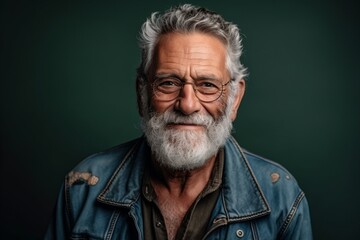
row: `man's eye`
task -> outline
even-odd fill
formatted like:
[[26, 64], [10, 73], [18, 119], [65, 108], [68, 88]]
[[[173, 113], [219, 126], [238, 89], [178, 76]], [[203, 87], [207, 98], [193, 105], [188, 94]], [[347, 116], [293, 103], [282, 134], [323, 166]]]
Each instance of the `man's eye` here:
[[158, 79], [155, 85], [158, 89], [158, 90], [169, 91], [174, 91], [181, 87], [181, 81], [177, 80], [178, 79], [169, 78], [166, 78], [162, 79]]
[[169, 80], [163, 80], [159, 82], [158, 85], [159, 86], [169, 87], [173, 86], [177, 86], [179, 85], [175, 82], [177, 81]]
[[218, 86], [212, 82], [201, 82], [197, 84], [198, 87], [203, 88], [218, 88]]

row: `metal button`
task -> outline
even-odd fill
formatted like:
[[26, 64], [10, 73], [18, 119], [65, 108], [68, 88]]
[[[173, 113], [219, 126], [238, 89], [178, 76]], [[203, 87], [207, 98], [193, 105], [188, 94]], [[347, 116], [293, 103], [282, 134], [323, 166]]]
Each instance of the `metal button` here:
[[236, 231], [236, 233], [237, 237], [242, 238], [244, 235], [244, 231], [240, 229]]

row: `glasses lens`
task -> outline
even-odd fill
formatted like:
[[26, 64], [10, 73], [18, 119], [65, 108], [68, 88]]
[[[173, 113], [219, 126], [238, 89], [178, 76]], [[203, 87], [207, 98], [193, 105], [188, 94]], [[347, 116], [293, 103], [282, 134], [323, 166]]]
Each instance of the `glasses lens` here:
[[195, 93], [199, 100], [205, 102], [211, 102], [217, 100], [221, 96], [223, 89], [223, 85], [220, 81], [216, 80], [198, 80], [194, 83], [190, 83], [184, 82], [179, 79], [170, 77], [168, 78], [160, 78], [156, 79], [153, 83], [153, 91], [158, 100], [163, 101], [170, 101], [176, 99], [179, 95], [180, 91], [185, 84], [190, 84], [194, 87]]
[[196, 81], [195, 86], [196, 84], [196, 94], [197, 96], [201, 101], [208, 102], [214, 101], [219, 98], [222, 93], [223, 86], [221, 82], [216, 80], [198, 80], [200, 81]]
[[182, 83], [179, 79], [168, 77], [170, 78], [159, 78], [154, 81], [153, 86], [153, 91], [157, 98], [162, 101], [170, 101], [178, 97], [178, 96], [183, 84]]

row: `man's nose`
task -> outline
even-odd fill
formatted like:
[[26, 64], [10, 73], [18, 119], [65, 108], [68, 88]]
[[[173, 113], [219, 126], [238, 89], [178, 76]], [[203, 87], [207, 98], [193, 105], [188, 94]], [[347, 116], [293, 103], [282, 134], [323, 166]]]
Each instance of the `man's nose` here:
[[177, 101], [175, 106], [176, 110], [180, 111], [184, 114], [186, 115], [190, 115], [201, 110], [201, 105], [200, 100], [196, 97], [196, 92], [192, 83], [185, 83], [183, 87], [180, 91], [179, 97]]

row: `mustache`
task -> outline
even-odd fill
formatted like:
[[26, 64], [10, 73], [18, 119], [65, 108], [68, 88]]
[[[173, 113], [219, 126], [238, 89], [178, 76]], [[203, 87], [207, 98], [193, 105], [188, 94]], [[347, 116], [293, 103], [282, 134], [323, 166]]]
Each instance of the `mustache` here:
[[164, 125], [171, 124], [188, 124], [199, 125], [203, 125], [208, 127], [212, 125], [215, 121], [212, 116], [198, 113], [194, 113], [190, 115], [184, 115], [180, 113], [170, 110], [167, 111], [161, 114], [155, 114], [154, 118], [161, 118]]

